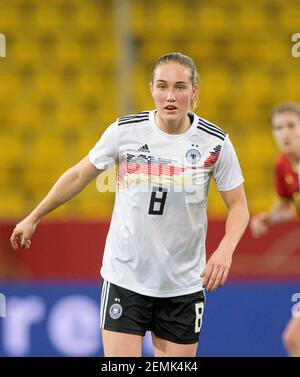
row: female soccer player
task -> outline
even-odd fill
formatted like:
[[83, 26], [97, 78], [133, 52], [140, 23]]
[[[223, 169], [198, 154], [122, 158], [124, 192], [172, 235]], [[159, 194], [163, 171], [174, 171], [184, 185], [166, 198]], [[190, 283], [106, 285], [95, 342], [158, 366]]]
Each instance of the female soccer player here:
[[[300, 164], [300, 106], [292, 103], [284, 103], [274, 108], [271, 117], [273, 135], [279, 149], [282, 153], [277, 159], [275, 169], [275, 188], [278, 196], [278, 200], [267, 213], [259, 213], [251, 219], [250, 227], [254, 237], [259, 237], [265, 235], [270, 227], [276, 224], [284, 223], [294, 219], [296, 214], [300, 214], [299, 172]], [[283, 334], [283, 340], [286, 348], [290, 356], [300, 356], [300, 317], [292, 317]]]
[[[179, 53], [172, 53], [160, 57], [154, 66], [150, 88], [156, 109], [118, 118], [113, 124], [108, 127], [96, 145], [83, 160], [62, 175], [45, 198], [32, 213], [16, 226], [11, 238], [12, 245], [16, 249], [20, 240], [22, 247], [29, 248], [32, 235], [40, 219], [81, 191], [89, 182], [114, 163], [118, 161], [118, 182], [114, 210], [105, 248], [101, 274], [104, 280], [101, 303], [101, 326], [105, 356], [141, 356], [142, 338], [147, 330], [152, 331], [155, 356], [195, 356], [201, 327], [205, 299], [204, 290], [213, 291], [225, 283], [231, 265], [232, 255], [248, 223], [249, 216], [243, 185], [243, 179], [237, 157], [227, 134], [220, 128], [190, 111], [196, 101], [198, 81], [198, 74], [192, 59]], [[205, 240], [207, 225], [206, 211], [208, 190], [211, 177], [213, 177], [228, 209], [225, 234], [218, 247], [206, 263], [205, 252]]]

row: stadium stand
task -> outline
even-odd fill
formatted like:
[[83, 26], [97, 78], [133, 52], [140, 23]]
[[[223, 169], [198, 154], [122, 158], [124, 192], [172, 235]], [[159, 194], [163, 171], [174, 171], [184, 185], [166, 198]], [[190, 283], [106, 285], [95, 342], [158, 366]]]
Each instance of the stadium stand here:
[[[114, 1], [54, 0], [50, 5], [36, 0], [12, 0], [1, 5], [1, 30], [7, 37], [8, 51], [7, 58], [1, 60], [0, 69], [0, 142], [0, 181], [1, 187], [0, 218], [22, 217], [31, 206], [39, 201], [55, 180], [65, 169], [84, 157], [105, 129], [118, 115], [118, 86], [116, 72], [116, 47]], [[201, 78], [199, 114], [217, 124], [228, 132], [236, 146], [245, 176], [250, 208], [254, 211], [267, 207], [272, 199], [265, 187], [270, 187], [273, 166], [272, 161], [276, 154], [276, 148], [270, 137], [268, 114], [272, 105], [284, 100], [299, 98], [300, 88], [295, 83], [299, 76], [299, 63], [291, 55], [291, 34], [297, 31], [300, 15], [292, 0], [284, 0], [254, 2], [213, 0], [209, 2], [175, 0], [170, 3], [166, 1], [132, 0], [131, 22], [134, 69], [133, 86], [135, 98], [131, 112], [152, 108], [151, 97], [147, 90], [152, 64], [159, 55], [176, 49], [193, 57], [199, 67]], [[113, 194], [99, 194], [94, 186], [85, 191], [82, 195], [51, 216], [77, 216], [108, 218], [113, 204]], [[224, 208], [217, 192], [213, 189], [209, 209], [212, 215], [224, 215]]]

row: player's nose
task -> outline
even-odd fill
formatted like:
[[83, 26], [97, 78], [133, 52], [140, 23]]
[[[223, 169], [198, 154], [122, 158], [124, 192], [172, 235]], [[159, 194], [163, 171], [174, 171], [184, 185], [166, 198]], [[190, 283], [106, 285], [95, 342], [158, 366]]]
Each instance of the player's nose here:
[[167, 101], [171, 101], [173, 102], [175, 101], [175, 97], [174, 92], [172, 89], [169, 89], [167, 93]]

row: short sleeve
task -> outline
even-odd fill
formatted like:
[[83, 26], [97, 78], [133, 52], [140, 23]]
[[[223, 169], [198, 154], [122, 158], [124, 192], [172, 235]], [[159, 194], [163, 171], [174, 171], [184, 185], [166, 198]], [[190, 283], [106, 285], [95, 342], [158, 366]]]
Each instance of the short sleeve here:
[[224, 143], [221, 153], [214, 170], [213, 175], [216, 182], [217, 187], [219, 191], [229, 191], [241, 185], [244, 181], [239, 162], [236, 153], [232, 144], [228, 136], [227, 136]]
[[277, 195], [284, 198], [289, 197], [285, 189], [284, 180], [282, 174], [282, 169], [279, 161], [276, 161], [274, 175], [275, 189], [275, 193], [276, 191]]
[[[293, 178], [294, 174], [292, 166], [290, 164], [289, 160], [287, 160], [285, 155], [280, 155], [276, 160], [275, 164], [274, 181], [275, 187], [275, 191], [279, 197], [287, 199], [292, 199], [294, 193], [298, 191], [297, 177], [293, 183]], [[291, 179], [292, 181], [288, 183], [287, 179]]]
[[98, 169], [103, 170], [107, 169], [115, 164], [118, 160], [118, 128], [117, 123], [113, 123], [106, 129], [94, 147], [89, 153], [89, 159], [92, 164]]

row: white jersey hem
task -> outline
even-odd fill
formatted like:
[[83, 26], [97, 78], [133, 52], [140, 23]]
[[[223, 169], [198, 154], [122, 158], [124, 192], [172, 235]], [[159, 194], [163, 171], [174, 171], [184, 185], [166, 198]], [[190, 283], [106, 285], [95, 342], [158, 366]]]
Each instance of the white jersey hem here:
[[106, 277], [101, 273], [102, 278], [108, 282], [118, 286], [129, 290], [139, 294], [151, 297], [165, 298], [181, 296], [195, 293], [201, 291], [205, 290], [204, 289], [200, 283], [195, 287], [190, 287], [186, 289], [170, 290], [165, 291], [161, 290], [158, 293], [156, 290], [146, 289], [139, 287], [137, 287], [133, 285], [123, 281], [119, 281], [112, 279]]

